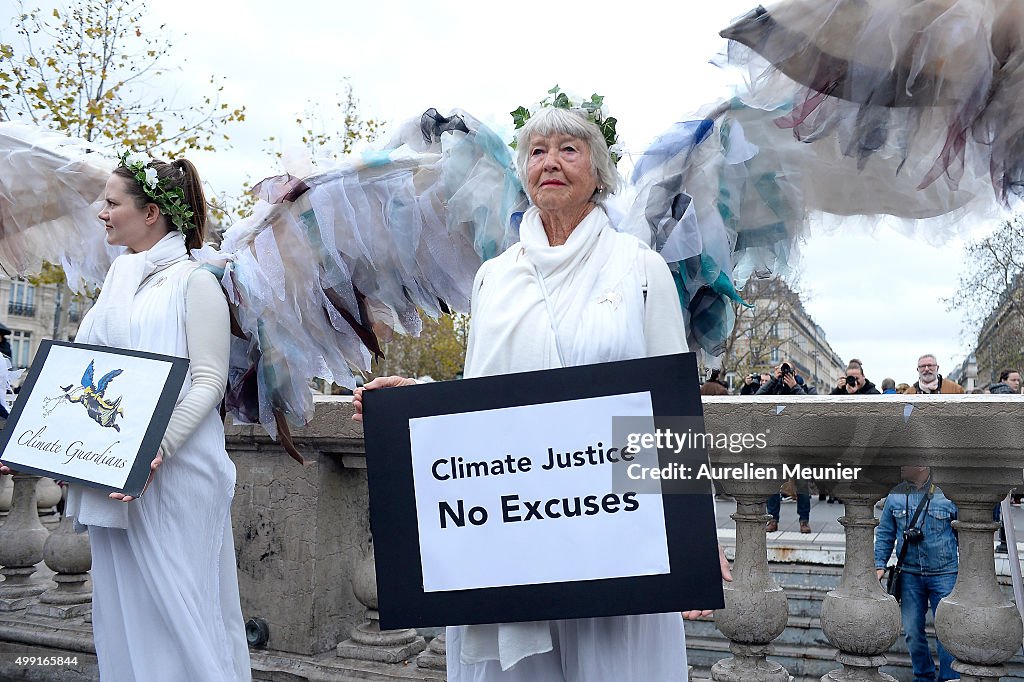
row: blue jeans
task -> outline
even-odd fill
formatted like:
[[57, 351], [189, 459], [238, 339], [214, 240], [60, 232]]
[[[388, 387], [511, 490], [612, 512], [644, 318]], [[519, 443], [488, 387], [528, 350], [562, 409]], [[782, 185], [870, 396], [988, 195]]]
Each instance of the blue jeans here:
[[934, 662], [925, 633], [926, 613], [930, 606], [933, 617], [939, 601], [952, 591], [957, 577], [955, 573], [927, 576], [903, 573], [901, 577], [901, 613], [906, 642], [911, 657], [914, 674], [913, 682], [935, 682], [935, 680], [946, 680], [959, 679], [959, 675], [952, 670], [951, 666], [954, 659], [936, 638], [940, 665], [938, 678], [935, 677]]
[[[803, 492], [798, 492], [797, 497], [797, 511], [799, 520], [804, 521], [809, 521], [810, 509], [810, 497], [809, 493]], [[772, 516], [775, 520], [779, 520], [780, 516], [781, 500], [781, 494], [777, 493], [769, 498], [766, 505], [768, 514]]]

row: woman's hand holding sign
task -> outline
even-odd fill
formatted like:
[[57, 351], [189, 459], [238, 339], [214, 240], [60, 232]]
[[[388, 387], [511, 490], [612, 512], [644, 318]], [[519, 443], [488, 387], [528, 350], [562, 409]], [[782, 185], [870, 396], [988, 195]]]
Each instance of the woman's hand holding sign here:
[[[731, 582], [733, 580], [728, 560], [725, 555], [723, 547], [719, 543], [718, 547], [722, 579], [726, 582]], [[713, 615], [713, 610], [692, 610], [681, 612], [682, 617], [687, 620], [696, 620], [702, 617]]]
[[[163, 452], [161, 448], [158, 452], [156, 456], [151, 463], [151, 470], [147, 482], [143, 489], [142, 494], [144, 494], [152, 481], [156, 470], [163, 462]], [[136, 497], [119, 493], [110, 493], [109, 497], [114, 500], [125, 502], [130, 502], [137, 498]]]
[[352, 400], [355, 411], [351, 419], [362, 422], [363, 410], [362, 397], [364, 390], [370, 390], [382, 388], [412, 385], [417, 382], [413, 379], [397, 376], [389, 376], [385, 377], [379, 377], [374, 379], [362, 387], [357, 387], [354, 392], [353, 401]]

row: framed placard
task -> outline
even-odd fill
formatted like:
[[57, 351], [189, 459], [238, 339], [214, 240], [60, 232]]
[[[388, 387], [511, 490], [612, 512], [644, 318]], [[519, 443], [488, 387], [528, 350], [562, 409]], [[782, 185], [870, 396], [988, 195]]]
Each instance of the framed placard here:
[[[386, 629], [589, 617], [721, 608], [723, 603], [711, 482], [691, 482], [669, 494], [658, 481], [632, 479], [632, 474], [679, 465], [680, 454], [661, 447], [628, 447], [629, 432], [654, 433], [657, 416], [686, 417], [692, 427], [704, 429], [694, 355], [684, 354], [364, 392], [364, 428], [381, 627]], [[700, 461], [707, 461], [706, 450], [692, 450], [682, 454]]]
[[41, 344], [0, 438], [0, 460], [14, 469], [133, 496], [141, 494], [187, 373], [188, 359], [131, 350], [45, 340]]

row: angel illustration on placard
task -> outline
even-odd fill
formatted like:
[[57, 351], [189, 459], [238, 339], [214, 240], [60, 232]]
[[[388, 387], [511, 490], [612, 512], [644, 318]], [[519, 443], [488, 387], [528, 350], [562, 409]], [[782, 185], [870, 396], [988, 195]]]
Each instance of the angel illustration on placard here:
[[103, 375], [98, 382], [94, 382], [94, 359], [88, 365], [79, 384], [70, 384], [61, 388], [64, 394], [52, 400], [59, 401], [46, 412], [51, 412], [61, 402], [78, 403], [84, 406], [89, 416], [101, 426], [111, 428], [119, 432], [121, 427], [115, 422], [118, 416], [124, 417], [124, 413], [121, 404], [123, 396], [119, 396], [113, 399], [108, 399], [105, 395], [105, 391], [112, 380], [123, 373], [123, 369], [115, 369]]

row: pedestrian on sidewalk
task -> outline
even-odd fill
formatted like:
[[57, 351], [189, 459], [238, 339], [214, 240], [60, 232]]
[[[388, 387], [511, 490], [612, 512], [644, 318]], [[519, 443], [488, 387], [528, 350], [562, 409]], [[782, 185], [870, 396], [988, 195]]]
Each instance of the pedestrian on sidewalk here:
[[700, 395], [728, 395], [729, 391], [727, 385], [721, 381], [720, 377], [721, 373], [721, 369], [713, 369], [709, 379], [702, 386], [700, 390]]
[[928, 394], [965, 394], [964, 388], [957, 383], [945, 378], [938, 373], [939, 367], [934, 354], [926, 354], [919, 357], [917, 368], [920, 379], [907, 389], [906, 393], [915, 394], [923, 393]]
[[867, 379], [864, 373], [862, 364], [857, 360], [851, 360], [847, 367], [845, 375], [838, 380], [836, 388], [831, 391], [831, 395], [876, 395], [880, 394], [874, 383]]
[[959, 679], [952, 667], [953, 658], [937, 640], [939, 669], [937, 677], [932, 655], [925, 632], [926, 611], [930, 608], [933, 618], [939, 601], [951, 592], [956, 581], [958, 569], [958, 547], [952, 524], [958, 513], [955, 504], [944, 496], [940, 488], [932, 484], [930, 468], [926, 467], [904, 466], [901, 470], [903, 482], [892, 490], [887, 496], [875, 537], [875, 560], [877, 576], [881, 580], [895, 544], [896, 555], [903, 557], [897, 598], [900, 602], [903, 629], [914, 672], [914, 682], [930, 682]]
[[1005, 369], [1000, 372], [997, 383], [993, 384], [990, 388], [990, 393], [995, 394], [1020, 394], [1021, 380], [1021, 376], [1019, 371], [1015, 369]]

